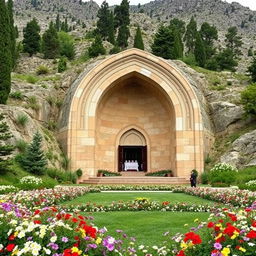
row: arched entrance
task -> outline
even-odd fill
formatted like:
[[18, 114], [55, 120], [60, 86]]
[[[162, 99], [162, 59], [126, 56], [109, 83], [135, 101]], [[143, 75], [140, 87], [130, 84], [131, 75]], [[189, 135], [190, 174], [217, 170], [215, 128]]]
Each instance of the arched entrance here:
[[135, 129], [130, 129], [123, 134], [120, 140], [120, 142], [118, 146], [118, 171], [142, 171], [146, 172], [147, 170], [147, 145], [146, 140], [142, 133], [141, 133]]
[[[191, 169], [197, 169], [200, 173], [203, 169], [203, 127], [198, 100], [193, 89], [187, 80], [179, 71], [164, 60], [146, 52], [136, 49], [130, 49], [115, 55], [111, 56], [83, 75], [72, 87], [66, 97], [63, 107], [60, 125], [59, 139], [71, 160], [72, 169], [81, 168], [84, 172], [84, 178], [96, 175], [98, 169], [107, 169], [113, 171], [118, 171], [118, 147], [122, 137], [128, 130], [134, 129], [140, 132], [149, 142], [147, 146], [147, 171], [155, 171], [163, 169], [172, 169], [175, 175], [181, 177], [189, 177]], [[134, 139], [135, 133], [129, 139]]]

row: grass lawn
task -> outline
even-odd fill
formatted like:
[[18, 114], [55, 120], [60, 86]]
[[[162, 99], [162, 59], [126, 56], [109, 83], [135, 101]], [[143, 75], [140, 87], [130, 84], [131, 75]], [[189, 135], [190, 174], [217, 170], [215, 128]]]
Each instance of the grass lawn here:
[[[99, 227], [103, 227], [105, 226], [108, 230], [110, 235], [113, 235], [116, 239], [118, 236], [116, 230], [120, 229], [124, 231], [129, 237], [135, 237], [139, 244], [152, 245], [159, 244], [167, 238], [162, 235], [168, 230], [172, 235], [178, 232], [187, 232], [189, 229], [189, 227], [193, 227], [197, 224], [193, 222], [197, 218], [201, 221], [206, 221], [209, 216], [209, 213], [173, 212], [129, 212], [123, 211], [125, 212], [102, 212], [89, 214], [94, 217], [94, 224]], [[188, 223], [188, 226], [183, 226]]]
[[89, 202], [90, 202], [103, 205], [107, 205], [113, 202], [114, 201], [118, 202], [119, 201], [128, 201], [136, 199], [138, 197], [145, 197], [152, 201], [157, 201], [161, 202], [165, 201], [169, 201], [172, 203], [184, 202], [190, 204], [211, 204], [209, 205], [217, 204], [212, 201], [207, 200], [197, 197], [181, 193], [163, 192], [150, 192], [144, 191], [142, 192], [110, 192], [90, 193], [85, 195], [64, 203], [64, 204], [68, 205], [83, 204]]

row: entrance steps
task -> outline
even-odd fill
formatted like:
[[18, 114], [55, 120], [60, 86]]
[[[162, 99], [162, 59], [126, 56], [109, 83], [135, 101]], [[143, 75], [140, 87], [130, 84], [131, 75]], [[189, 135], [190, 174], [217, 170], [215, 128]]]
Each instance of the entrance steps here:
[[124, 175], [126, 176], [122, 176], [102, 177], [90, 177], [86, 180], [81, 181], [80, 184], [103, 185], [154, 185], [174, 185], [189, 184], [189, 180], [185, 178], [179, 177], [162, 177], [142, 176], [132, 176]]

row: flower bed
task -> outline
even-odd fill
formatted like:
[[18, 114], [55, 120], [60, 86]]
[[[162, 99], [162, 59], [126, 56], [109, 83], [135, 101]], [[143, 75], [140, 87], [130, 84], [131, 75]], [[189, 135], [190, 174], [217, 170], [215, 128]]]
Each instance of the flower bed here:
[[95, 203], [89, 203], [78, 205], [72, 205], [61, 207], [66, 211], [71, 212], [75, 211], [92, 212], [100, 212], [121, 211], [155, 211], [188, 212], [215, 212], [220, 209], [219, 207], [206, 205], [200, 205], [183, 203], [179, 203], [173, 204], [168, 201], [161, 202], [161, 203], [153, 201], [147, 201], [143, 202], [134, 200], [136, 201], [120, 202], [113, 202], [109, 205], [98, 205]]
[[12, 185], [0, 185], [0, 194], [5, 194], [13, 192], [17, 192], [19, 189]]

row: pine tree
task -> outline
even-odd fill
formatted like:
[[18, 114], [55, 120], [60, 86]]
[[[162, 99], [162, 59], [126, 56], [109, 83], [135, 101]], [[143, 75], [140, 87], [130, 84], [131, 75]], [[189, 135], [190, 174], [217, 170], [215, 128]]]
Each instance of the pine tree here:
[[108, 28], [108, 40], [111, 44], [115, 45], [115, 36], [114, 21], [114, 15], [112, 11], [111, 11], [109, 15]]
[[11, 48], [10, 37], [10, 25], [8, 11], [5, 2], [5, 0], [0, 0], [0, 104], [6, 104], [10, 91], [11, 85], [11, 73], [12, 61], [12, 57], [10, 49]]
[[171, 42], [174, 42], [174, 39], [173, 34], [170, 28], [165, 26], [161, 25], [158, 30], [155, 36], [154, 37], [154, 41], [151, 47], [153, 54], [162, 57], [166, 59], [172, 59], [173, 55], [173, 48], [172, 50], [173, 45], [171, 45]]
[[230, 49], [233, 53], [235, 58], [242, 54], [241, 53], [240, 47], [241, 47], [243, 43], [242, 41], [242, 37], [238, 36], [238, 32], [237, 27], [232, 27], [228, 28], [228, 31], [226, 35], [225, 43], [226, 41], [226, 47]]
[[17, 38], [16, 34], [16, 30], [14, 25], [13, 12], [13, 2], [12, 0], [8, 0], [7, 7], [8, 5], [8, 12], [10, 24], [10, 49], [12, 57], [12, 67], [13, 69], [16, 64], [16, 56], [17, 58], [16, 49], [16, 38]]
[[256, 81], [256, 58], [254, 57], [252, 62], [250, 66], [248, 68], [248, 72], [250, 73], [252, 81], [253, 82], [255, 83]]
[[234, 54], [230, 48], [226, 48], [221, 51], [220, 51], [216, 57], [216, 60], [218, 64], [218, 68], [221, 70], [226, 70], [235, 71], [235, 68], [238, 64], [235, 58]]
[[29, 144], [25, 153], [20, 160], [20, 163], [24, 169], [36, 175], [42, 175], [44, 174], [44, 170], [47, 164], [47, 161], [44, 154], [43, 150], [41, 149], [42, 145], [42, 137], [40, 133], [36, 132], [33, 137], [33, 139], [30, 145]]
[[69, 32], [69, 29], [71, 32], [71, 30], [68, 25], [67, 17], [64, 19], [66, 20], [61, 23], [61, 27], [60, 30], [65, 32]]
[[204, 22], [201, 27], [200, 32], [204, 45], [206, 54], [206, 57], [208, 60], [215, 54], [214, 41], [218, 39], [218, 32], [215, 26], [211, 26], [209, 23], [205, 22]]
[[194, 54], [195, 46], [196, 37], [197, 31], [197, 24], [193, 16], [192, 17], [186, 28], [186, 31], [184, 37], [185, 42], [187, 49], [187, 53], [191, 53]]
[[110, 14], [109, 7], [108, 3], [104, 0], [101, 5], [98, 11], [97, 16], [99, 18], [97, 22], [97, 32], [99, 33], [103, 40], [105, 40], [108, 38], [109, 34], [109, 22]]
[[120, 6], [116, 6], [114, 10], [115, 18], [115, 27], [118, 28], [117, 45], [123, 48], [127, 47], [128, 43], [128, 39], [130, 35], [129, 26], [130, 22], [129, 11], [129, 4], [128, 0], [122, 0]]
[[206, 63], [206, 55], [205, 48], [202, 38], [201, 39], [201, 35], [198, 31], [196, 35], [195, 48], [194, 52], [195, 58], [195, 59], [200, 67], [204, 67]]
[[12, 137], [11, 133], [9, 131], [9, 127], [6, 122], [3, 121], [4, 117], [4, 115], [2, 114], [0, 114], [0, 173], [2, 174], [9, 170], [8, 169], [9, 161], [5, 158], [8, 156], [13, 152], [14, 148], [13, 146], [7, 144], [6, 141]]
[[92, 44], [90, 48], [89, 46], [88, 53], [90, 57], [96, 57], [100, 55], [102, 55], [106, 53], [106, 51], [102, 43], [101, 37], [98, 34], [95, 38], [94, 42]]
[[170, 21], [170, 28], [176, 28], [179, 32], [181, 35], [182, 37], [185, 32], [185, 22], [176, 18], [175, 18], [171, 20]]
[[144, 45], [141, 32], [140, 26], [137, 26], [136, 34], [134, 40], [134, 47], [139, 49], [144, 50]]
[[55, 23], [55, 27], [58, 33], [59, 30], [60, 32], [61, 24], [59, 14], [58, 13], [56, 19]]
[[64, 72], [67, 68], [67, 61], [65, 57], [61, 57], [59, 60], [58, 65], [58, 72], [60, 73]]
[[58, 35], [54, 25], [53, 22], [50, 22], [49, 28], [48, 28], [43, 35], [42, 40], [42, 49], [44, 56], [44, 58], [48, 58], [51, 59], [56, 58], [59, 54], [60, 47], [59, 42]]
[[23, 37], [24, 35], [23, 44], [23, 48], [24, 52], [27, 52], [31, 56], [36, 53], [40, 50], [40, 42], [41, 38], [39, 32], [40, 34], [40, 28], [38, 24], [36, 19], [34, 18], [32, 21], [28, 22], [26, 26], [23, 30]]

